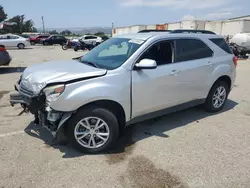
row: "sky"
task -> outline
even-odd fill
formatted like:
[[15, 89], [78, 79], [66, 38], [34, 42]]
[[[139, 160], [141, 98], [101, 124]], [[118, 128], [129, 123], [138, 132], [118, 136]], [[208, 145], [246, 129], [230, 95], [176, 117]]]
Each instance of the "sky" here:
[[1, 0], [0, 5], [2, 5], [9, 17], [17, 15], [25, 14], [26, 18], [33, 20], [37, 29], [42, 27], [41, 15], [44, 17], [45, 27], [49, 28], [82, 27], [105, 26], [111, 26], [113, 22], [116, 27], [140, 24], [157, 24], [175, 22], [182, 20], [199, 19], [213, 20], [241, 16], [250, 14], [250, 0], [71, 0], [22, 0]]

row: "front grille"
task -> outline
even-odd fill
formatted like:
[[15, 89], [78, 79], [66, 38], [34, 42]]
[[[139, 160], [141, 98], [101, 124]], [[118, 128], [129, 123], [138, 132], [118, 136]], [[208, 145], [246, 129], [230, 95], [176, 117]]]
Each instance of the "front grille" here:
[[30, 90], [24, 86], [23, 86], [21, 82], [19, 89], [20, 93], [23, 95], [30, 97], [32, 97], [34, 93]]

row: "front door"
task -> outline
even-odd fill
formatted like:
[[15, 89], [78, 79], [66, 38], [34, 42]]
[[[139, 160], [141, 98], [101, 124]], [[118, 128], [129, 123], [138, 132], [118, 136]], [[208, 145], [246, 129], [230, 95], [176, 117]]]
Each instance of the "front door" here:
[[132, 70], [132, 118], [133, 118], [153, 112], [159, 111], [168, 107], [174, 106], [178, 99], [177, 95], [180, 89], [177, 78], [178, 72], [174, 72], [175, 68], [174, 59], [174, 45], [173, 41], [166, 40], [157, 43], [153, 45], [140, 57], [139, 61], [143, 59], [154, 59], [157, 63], [157, 69], [152, 69]]

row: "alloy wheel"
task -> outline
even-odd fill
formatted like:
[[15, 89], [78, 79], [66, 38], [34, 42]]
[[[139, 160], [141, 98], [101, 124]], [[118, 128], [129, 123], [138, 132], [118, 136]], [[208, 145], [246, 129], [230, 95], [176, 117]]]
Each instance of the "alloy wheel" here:
[[86, 148], [98, 148], [104, 145], [108, 140], [110, 136], [110, 132], [109, 127], [106, 122], [102, 119], [98, 117], [87, 117], [79, 121], [75, 127], [74, 134], [74, 136], [77, 142], [82, 146]]
[[214, 93], [212, 101], [213, 105], [215, 108], [219, 108], [224, 104], [226, 97], [227, 93], [225, 88], [222, 86], [221, 86], [217, 88]]

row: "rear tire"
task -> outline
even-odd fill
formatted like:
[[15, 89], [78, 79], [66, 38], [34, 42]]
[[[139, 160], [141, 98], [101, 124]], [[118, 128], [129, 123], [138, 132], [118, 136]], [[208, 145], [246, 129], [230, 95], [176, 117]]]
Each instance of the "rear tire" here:
[[208, 95], [205, 104], [204, 102], [204, 107], [206, 111], [216, 113], [214, 112], [218, 112], [222, 110], [227, 100], [228, 96], [230, 90], [228, 85], [226, 82], [222, 81], [218, 80], [220, 81], [215, 82], [215, 83], [210, 91]]
[[20, 49], [24, 49], [25, 47], [26, 46], [22, 43], [20, 43], [16, 46]]
[[106, 109], [96, 106], [89, 106], [91, 107], [81, 109], [69, 120], [68, 125], [68, 138], [73, 147], [80, 151], [84, 153], [96, 153], [103, 152], [112, 147], [115, 143], [118, 137], [119, 133], [119, 126], [118, 121], [116, 117], [113, 113]]

